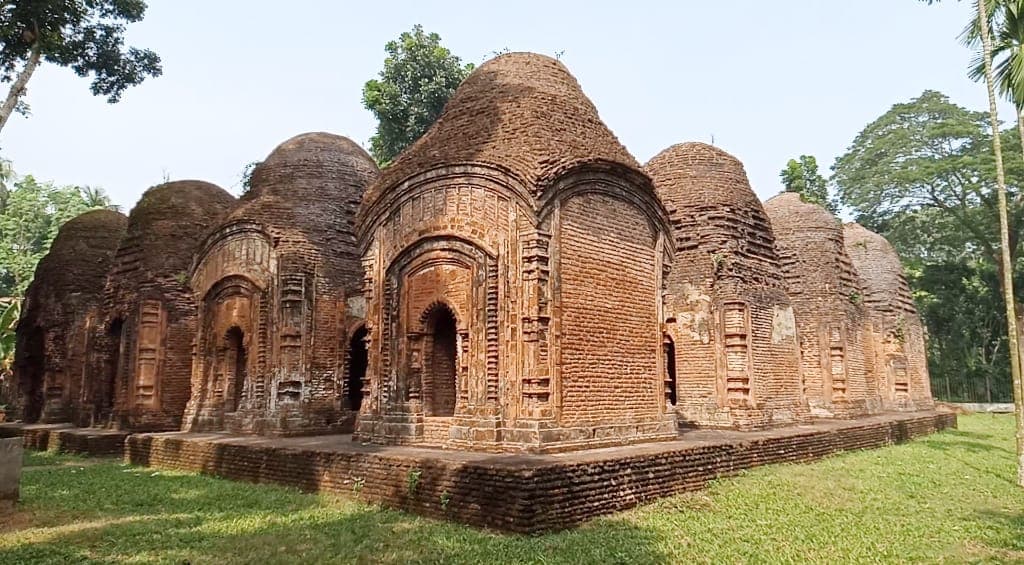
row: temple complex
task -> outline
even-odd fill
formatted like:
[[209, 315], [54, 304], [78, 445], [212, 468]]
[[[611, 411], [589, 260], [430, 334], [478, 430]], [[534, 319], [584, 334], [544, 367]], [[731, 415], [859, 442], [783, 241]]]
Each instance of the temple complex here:
[[368, 153], [347, 138], [325, 133], [307, 133], [283, 142], [253, 171], [250, 189], [197, 249], [190, 280], [198, 307], [191, 395], [184, 417], [185, 429], [272, 433], [286, 435], [350, 430], [361, 405], [363, 379], [357, 358], [365, 346], [360, 332], [366, 306], [362, 297], [363, 271], [356, 247], [355, 216], [366, 188], [379, 172]]
[[814, 416], [852, 418], [879, 411], [882, 403], [875, 375], [869, 371], [865, 361], [864, 332], [868, 319], [861, 286], [845, 247], [841, 222], [821, 205], [804, 202], [796, 192], [785, 192], [768, 200], [765, 205], [774, 232], [789, 296], [793, 304], [800, 345], [800, 370], [804, 395]]
[[91, 420], [92, 424], [136, 431], [163, 431], [180, 429], [185, 406], [190, 396], [193, 340], [196, 332], [196, 307], [188, 277], [195, 249], [211, 225], [221, 219], [235, 199], [220, 187], [200, 181], [180, 181], [167, 183], [148, 189], [129, 215], [127, 231], [119, 247], [107, 277], [101, 323], [96, 325], [91, 352], [90, 379], [95, 408]]
[[665, 401], [660, 329], [664, 278], [672, 259], [668, 216], [639, 165], [601, 121], [594, 107], [562, 63], [544, 56], [518, 53], [500, 56], [475, 70], [455, 93], [437, 122], [393, 163], [369, 189], [359, 217], [360, 247], [365, 268], [370, 381], [357, 433], [362, 441], [437, 445], [484, 450], [560, 450], [675, 437], [675, 416]]
[[48, 252], [37, 265], [33, 281], [29, 286], [18, 325], [14, 369], [19, 393], [14, 406], [23, 421], [30, 423], [76, 422], [80, 425], [90, 425], [92, 400], [89, 396], [88, 352], [94, 347], [91, 339], [101, 313], [105, 279], [126, 229], [127, 219], [123, 214], [108, 210], [93, 210], [80, 215], [68, 221], [61, 227]]
[[[642, 166], [615, 137], [569, 71], [557, 60], [525, 52], [497, 56], [471, 73], [427, 132], [383, 170], [352, 140], [328, 133], [305, 133], [281, 143], [253, 171], [250, 190], [238, 199], [201, 180], [172, 182], [149, 189], [127, 218], [113, 211], [91, 211], [65, 223], [30, 287], [18, 328], [16, 367], [19, 416], [23, 422], [66, 422], [124, 433], [108, 440], [114, 452], [129, 433], [183, 430], [182, 437], [229, 438], [237, 434], [342, 436], [358, 450], [411, 450], [397, 445], [470, 451], [544, 453], [677, 440], [689, 434], [736, 434], [830, 418], [827, 430], [848, 426], [850, 445], [859, 445], [856, 417], [888, 427], [882, 411], [931, 408], [923, 329], [894, 249], [881, 237], [853, 223], [843, 228], [827, 210], [785, 193], [761, 205], [738, 158], [703, 142], [673, 145]], [[534, 493], [532, 474], [519, 486]], [[692, 427], [734, 431], [693, 432]]]
[[847, 223], [843, 229], [845, 248], [859, 277], [870, 322], [865, 332], [866, 357], [869, 370], [876, 374], [880, 397], [885, 409], [916, 410], [931, 408], [933, 404], [926, 355], [924, 326], [914, 304], [910, 288], [904, 275], [899, 257], [892, 245], [883, 237], [855, 223]]
[[750, 187], [742, 164], [735, 157], [713, 146], [700, 143], [680, 143], [660, 152], [645, 167], [670, 215], [674, 238], [674, 261], [667, 283], [668, 297], [664, 311], [665, 334], [663, 338], [671, 404], [682, 422], [689, 425], [749, 429], [806, 421], [809, 412], [801, 391], [796, 323], [779, 263], [772, 227], [760, 201]]

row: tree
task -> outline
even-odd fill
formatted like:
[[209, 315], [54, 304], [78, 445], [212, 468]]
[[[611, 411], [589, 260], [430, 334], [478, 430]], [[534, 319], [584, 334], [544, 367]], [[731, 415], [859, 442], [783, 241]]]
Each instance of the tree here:
[[[872, 229], [885, 233], [903, 255], [920, 256], [947, 253], [942, 259], [955, 260], [981, 253], [994, 267], [1000, 260], [999, 229], [996, 190], [995, 158], [991, 149], [992, 135], [986, 114], [968, 110], [952, 103], [941, 93], [930, 90], [907, 102], [897, 104], [862, 130], [847, 150], [833, 165], [833, 181], [840, 201], [855, 213], [857, 221]], [[1009, 215], [1011, 257], [1018, 257], [1024, 228], [1024, 205], [1015, 199]], [[1024, 183], [1024, 163], [1018, 150], [1007, 161], [1006, 179], [1016, 189]], [[1020, 141], [1013, 131], [1001, 132], [1000, 139], [1009, 147], [1018, 148]]]
[[[994, 134], [992, 140], [996, 168], [999, 226], [1001, 253], [1001, 276], [1008, 328], [1010, 364], [1013, 386], [1017, 431], [1018, 485], [1024, 487], [1024, 392], [1021, 388], [1022, 383], [1021, 376], [1019, 337], [1017, 329], [1016, 304], [1013, 282], [1013, 261], [1010, 250], [1007, 192], [1000, 135]], [[977, 20], [979, 21], [983, 48], [983, 59], [991, 125], [993, 132], [999, 132], [999, 122], [995, 89], [995, 81], [992, 66], [992, 38], [990, 34], [987, 6], [988, 0], [979, 0], [976, 4], [978, 9]]]
[[34, 275], [36, 264], [48, 250], [61, 225], [68, 220], [92, 208], [110, 208], [110, 201], [104, 197], [97, 197], [94, 190], [92, 201], [87, 198], [82, 188], [73, 186], [57, 187], [50, 183], [42, 183], [29, 175], [18, 179], [9, 195], [6, 206], [0, 213], [0, 297], [21, 297]]
[[797, 159], [790, 159], [785, 167], [780, 173], [780, 178], [786, 192], [797, 192], [804, 201], [821, 205], [834, 213], [838, 211], [837, 207], [829, 196], [827, 180], [819, 172], [818, 165], [815, 157], [808, 155], [802, 155]]
[[[1020, 360], [1019, 337], [1017, 329], [1016, 304], [1013, 282], [1013, 259], [1011, 252], [1008, 202], [1000, 134], [991, 136], [996, 167], [996, 189], [1000, 239], [1000, 275], [1007, 319], [1010, 361], [1016, 417], [1018, 471], [1017, 484], [1024, 487], [1024, 393]], [[972, 20], [977, 21], [982, 47], [981, 55], [989, 104], [989, 115], [993, 132], [999, 132], [999, 122], [996, 98], [996, 78], [993, 69], [994, 40], [991, 30], [994, 19], [1011, 4], [1014, 0], [976, 0], [976, 17]], [[1021, 142], [1024, 151], [1024, 126], [1019, 126], [1022, 135]], [[939, 0], [924, 0], [929, 4]]]
[[116, 103], [128, 87], [138, 85], [148, 77], [156, 77], [162, 73], [159, 56], [153, 51], [124, 46], [125, 25], [143, 20], [147, 6], [143, 0], [0, 0], [0, 82], [11, 83], [8, 94], [0, 109], [0, 131], [12, 113], [25, 108], [23, 99], [27, 85], [37, 67], [44, 62], [69, 68], [81, 77], [92, 76], [91, 88], [92, 94], [106, 96], [109, 103]]
[[240, 176], [240, 180], [242, 188], [242, 194], [245, 194], [249, 192], [251, 188], [252, 176], [257, 166], [259, 166], [263, 161], [252, 161], [245, 165]]
[[[958, 107], [939, 92], [927, 91], [911, 101], [897, 104], [865, 127], [833, 167], [833, 180], [839, 199], [854, 212], [858, 221], [887, 237], [900, 254], [928, 332], [929, 363], [934, 391], [948, 399], [1009, 401], [1011, 384], [1005, 314], [1001, 305], [999, 223], [995, 190], [995, 166], [988, 115]], [[1001, 131], [1002, 145], [1007, 148], [1006, 181], [1014, 193], [1024, 184], [1024, 167], [1015, 130]], [[1016, 199], [1010, 207], [1010, 251], [1015, 258], [1021, 254], [1024, 210]]]
[[378, 79], [370, 79], [363, 88], [363, 105], [378, 118], [377, 132], [370, 139], [370, 152], [381, 166], [386, 166], [403, 150], [421, 136], [439, 116], [450, 96], [472, 70], [473, 64], [462, 64], [460, 58], [441, 45], [441, 37], [435, 33], [425, 33], [421, 25], [416, 25], [411, 31], [402, 33], [398, 39], [387, 43], [385, 49], [388, 55]]

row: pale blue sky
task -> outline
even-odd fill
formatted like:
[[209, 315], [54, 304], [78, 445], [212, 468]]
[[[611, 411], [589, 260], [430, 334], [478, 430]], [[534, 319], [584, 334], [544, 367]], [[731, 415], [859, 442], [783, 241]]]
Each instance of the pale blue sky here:
[[156, 50], [163, 58], [164, 75], [127, 92], [116, 106], [89, 95], [88, 82], [63, 69], [42, 67], [29, 86], [30, 119], [14, 117], [0, 136], [0, 154], [14, 161], [16, 171], [65, 184], [102, 185], [127, 212], [146, 188], [169, 177], [205, 179], [237, 193], [244, 164], [264, 157], [280, 142], [300, 132], [322, 130], [346, 135], [366, 147], [376, 122], [361, 104], [361, 87], [381, 69], [385, 43], [417, 23], [439, 34], [456, 55], [478, 64], [503, 48], [561, 56], [614, 133], [642, 163], [674, 142], [711, 140], [743, 161], [756, 191], [764, 199], [779, 191], [778, 173], [788, 159], [803, 153], [815, 154], [826, 170], [866, 124], [893, 105], [933, 88], [946, 93], [957, 103], [979, 110], [986, 108], [985, 89], [964, 77], [970, 54], [955, 39], [969, 15], [968, 4], [947, 2], [930, 8], [915, 0], [761, 0], [650, 2], [558, 2], [554, 1], [472, 2], [293, 0], [285, 3], [256, 0], [152, 0], [146, 20], [130, 29], [129, 43]]

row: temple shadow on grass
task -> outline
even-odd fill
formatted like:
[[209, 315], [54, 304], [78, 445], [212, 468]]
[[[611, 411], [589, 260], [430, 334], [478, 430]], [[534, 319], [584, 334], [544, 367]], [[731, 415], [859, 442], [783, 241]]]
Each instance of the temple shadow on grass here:
[[999, 553], [1009, 561], [1019, 562], [1024, 561], [1024, 513], [1020, 512], [1016, 513], [996, 510], [982, 510], [977, 513], [979, 517], [990, 523], [1000, 526], [991, 528], [991, 532], [1001, 532], [997, 535], [984, 540], [989, 549], [994, 550]]
[[[77, 467], [60, 465], [39, 469], [26, 478], [21, 509], [29, 519], [0, 527], [0, 562], [110, 562], [129, 558], [149, 562], [233, 563], [314, 562], [436, 563], [501, 561], [508, 563], [546, 562], [651, 563], [667, 561], [657, 550], [657, 536], [620, 519], [600, 519], [580, 529], [541, 537], [502, 535], [370, 506], [352, 499], [302, 494], [290, 488], [267, 486], [256, 489], [247, 484], [191, 474], [171, 473], [109, 463]], [[546, 553], [554, 548], [561, 558]]]

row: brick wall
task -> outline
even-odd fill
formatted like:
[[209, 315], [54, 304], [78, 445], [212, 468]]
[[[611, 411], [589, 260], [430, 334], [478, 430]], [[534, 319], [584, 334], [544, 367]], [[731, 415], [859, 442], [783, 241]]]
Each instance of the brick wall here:
[[[364, 315], [351, 302], [360, 297], [363, 274], [356, 246], [355, 216], [365, 188], [379, 171], [364, 150], [346, 138], [324, 133], [308, 133], [291, 138], [280, 145], [253, 171], [251, 188], [201, 246], [192, 274], [192, 288], [201, 303], [197, 355], [192, 378], [193, 392], [185, 422], [192, 429], [228, 429], [233, 431], [290, 434], [321, 433], [350, 426], [354, 417], [344, 406], [344, 367], [350, 333]], [[224, 331], [236, 326], [244, 333], [247, 364], [242, 378], [221, 370], [225, 362]], [[243, 379], [239, 404], [226, 396]], [[235, 296], [244, 298], [245, 316], [232, 307]]]
[[864, 302], [869, 314], [872, 331], [864, 333], [870, 337], [879, 392], [885, 407], [911, 410], [933, 406], [927, 365], [924, 326], [916, 309], [909, 286], [904, 276], [899, 256], [888, 241], [856, 223], [849, 223], [844, 226], [845, 248], [850, 257], [864, 292]]
[[844, 245], [843, 231], [839, 220], [821, 206], [804, 202], [797, 193], [783, 193], [767, 201], [765, 208], [771, 219], [789, 296], [793, 302], [801, 348], [801, 372], [804, 394], [816, 416], [854, 417], [881, 409], [881, 400], [873, 378], [867, 374], [862, 329], [867, 312], [863, 302], [863, 292]]
[[556, 275], [558, 279], [562, 330], [559, 365], [561, 373], [561, 419], [567, 425], [588, 422], [621, 422], [654, 418], [660, 415], [659, 405], [663, 403], [660, 373], [660, 326], [655, 306], [659, 299], [660, 273], [656, 273], [656, 238], [643, 214], [623, 201], [597, 194], [584, 194], [563, 202], [560, 213]]
[[715, 147], [699, 143], [686, 143], [673, 146], [656, 155], [645, 167], [671, 217], [674, 238], [674, 261], [668, 279], [665, 321], [676, 352], [677, 411], [682, 422], [692, 425], [748, 429], [803, 421], [808, 415], [801, 389], [796, 329], [768, 217], [748, 182], [744, 168], [736, 158]]
[[[116, 254], [106, 281], [103, 316], [93, 329], [94, 346], [90, 360], [89, 398], [92, 404], [91, 415], [78, 421], [80, 425], [110, 425], [138, 431], [180, 430], [184, 410], [190, 396], [193, 342], [196, 334], [196, 305], [187, 279], [195, 250], [205, 233], [223, 217], [235, 199], [221, 188], [201, 181], [176, 181], [148, 189], [130, 214], [126, 234]], [[112, 330], [118, 325], [122, 328], [118, 336]], [[117, 398], [107, 398], [112, 392]]]
[[104, 280], [117, 248], [125, 232], [127, 220], [123, 214], [107, 210], [93, 210], [71, 219], [62, 226], [49, 251], [38, 264], [33, 281], [27, 290], [17, 331], [14, 371], [19, 391], [15, 415], [28, 421], [58, 422], [77, 421], [83, 412], [83, 381], [87, 372], [87, 353], [91, 348], [89, 337], [101, 306]]
[[139, 434], [128, 437], [125, 459], [130, 463], [197, 472], [257, 483], [270, 482], [312, 491], [343, 493], [419, 514], [504, 531], [529, 534], [574, 527], [594, 517], [619, 511], [662, 497], [703, 488], [711, 480], [732, 475], [757, 465], [811, 461], [842, 451], [880, 447], [956, 426], [956, 415], [951, 413], [920, 413], [915, 415], [875, 417], [826, 427], [777, 430], [746, 435], [702, 436], [698, 441], [578, 454], [567, 458], [547, 456], [486, 456], [459, 458], [423, 450], [375, 449], [371, 446], [337, 444], [323, 449], [197, 436]]

